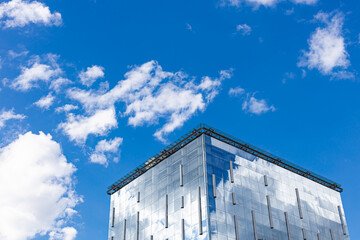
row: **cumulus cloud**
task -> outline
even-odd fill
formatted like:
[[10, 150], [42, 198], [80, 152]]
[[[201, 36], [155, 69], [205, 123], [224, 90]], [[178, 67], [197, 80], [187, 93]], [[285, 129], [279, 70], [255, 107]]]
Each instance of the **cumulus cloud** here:
[[242, 107], [243, 110], [254, 114], [258, 115], [271, 111], [275, 111], [275, 108], [272, 104], [270, 107], [264, 99], [258, 99], [253, 96], [248, 96], [248, 98], [243, 102]]
[[245, 24], [240, 24], [236, 26], [236, 31], [241, 33], [243, 35], [250, 35], [251, 31], [252, 33], [252, 29], [249, 25]]
[[7, 28], [22, 27], [31, 23], [44, 25], [49, 26], [53, 25], [57, 26], [62, 23], [61, 13], [55, 12], [51, 13], [49, 7], [44, 4], [37, 1], [32, 1], [12, 0], [8, 2], [4, 2], [0, 4], [0, 23], [3, 28]]
[[346, 49], [345, 43], [342, 30], [343, 30], [344, 16], [342, 12], [330, 13], [319, 12], [314, 19], [324, 25], [323, 27], [318, 27], [308, 40], [309, 50], [304, 52], [298, 64], [301, 67], [306, 67], [310, 69], [318, 69], [323, 75], [330, 75], [339, 70], [341, 71], [348, 68], [350, 64], [349, 55]]
[[55, 112], [59, 113], [63, 112], [67, 112], [66, 113], [71, 111], [74, 110], [78, 109], [78, 106], [70, 104], [65, 104], [64, 106], [58, 107], [55, 109]]
[[59, 76], [62, 72], [57, 63], [56, 62], [58, 56], [49, 54], [45, 58], [46, 63], [42, 63], [39, 57], [35, 55], [34, 60], [29, 63], [30, 66], [21, 68], [21, 73], [18, 77], [14, 79], [10, 86], [16, 90], [21, 91], [27, 91], [34, 87], [38, 87], [39, 82], [43, 82], [48, 83], [52, 80]]
[[51, 105], [53, 105], [55, 98], [56, 97], [51, 94], [53, 93], [49, 93], [49, 94], [41, 98], [36, 102], [33, 104], [35, 105], [42, 109], [44, 109], [48, 110]]
[[165, 124], [154, 135], [159, 139], [164, 141], [164, 136], [179, 127], [194, 114], [198, 111], [202, 111], [206, 108], [207, 104], [211, 102], [218, 93], [222, 81], [232, 75], [231, 70], [222, 70], [218, 78], [211, 78], [206, 76], [201, 79], [200, 83], [196, 83], [196, 79], [188, 77], [184, 72], [169, 72], [163, 71], [161, 66], [155, 61], [150, 61], [139, 66], [135, 66], [125, 74], [125, 79], [118, 82], [116, 86], [108, 91], [83, 90], [78, 88], [73, 88], [67, 91], [67, 95], [72, 99], [80, 102], [88, 113], [92, 113], [99, 109], [104, 109], [113, 106], [117, 102], [125, 103], [126, 108], [122, 116], [127, 117], [129, 125], [136, 126], [140, 126], [144, 124], [157, 124], [160, 119], [166, 119]]
[[[108, 141], [104, 139], [104, 140], [99, 141], [95, 148], [95, 151], [91, 154], [90, 159], [91, 162], [101, 164], [107, 166], [108, 164], [108, 158], [119, 152], [119, 148], [123, 141], [123, 139], [119, 137], [117, 137], [113, 139]], [[119, 158], [118, 157], [114, 157], [114, 161], [117, 162]]]
[[76, 170], [73, 164], [69, 163], [62, 153], [60, 145], [52, 139], [51, 135], [42, 133], [36, 134], [30, 132], [21, 135], [14, 141], [8, 145], [0, 149], [0, 210], [1, 214], [0, 223], [0, 238], [8, 240], [17, 240], [30, 239], [38, 235], [45, 235], [61, 227], [66, 223], [69, 216], [75, 212], [74, 208], [81, 200], [73, 188], [73, 174]]
[[13, 119], [18, 119], [20, 120], [26, 118], [26, 116], [21, 114], [15, 114], [13, 109], [8, 110], [2, 109], [0, 113], [0, 129], [4, 127], [6, 122]]
[[104, 68], [100, 66], [93, 65], [92, 67], [87, 67], [87, 70], [85, 71], [81, 71], [79, 75], [80, 80], [82, 84], [89, 87], [90, 86], [99, 78], [103, 78], [104, 76]]
[[109, 130], [117, 127], [117, 121], [116, 117], [115, 108], [112, 106], [107, 109], [101, 110], [97, 110], [93, 115], [87, 116], [81, 116], [70, 113], [67, 118], [67, 121], [59, 124], [58, 128], [62, 130], [70, 139], [70, 140], [74, 141], [79, 144], [85, 143], [87, 138], [90, 134], [98, 135], [102, 136], [107, 134]]

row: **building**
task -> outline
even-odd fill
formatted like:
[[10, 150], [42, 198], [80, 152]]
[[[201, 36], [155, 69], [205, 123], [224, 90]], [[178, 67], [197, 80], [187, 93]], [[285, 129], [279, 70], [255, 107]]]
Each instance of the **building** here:
[[183, 240], [187, 239], [228, 240], [350, 240], [340, 194], [342, 190], [341, 185], [329, 180], [211, 127], [202, 124], [109, 187], [108, 192], [111, 196], [109, 227], [109, 240]]

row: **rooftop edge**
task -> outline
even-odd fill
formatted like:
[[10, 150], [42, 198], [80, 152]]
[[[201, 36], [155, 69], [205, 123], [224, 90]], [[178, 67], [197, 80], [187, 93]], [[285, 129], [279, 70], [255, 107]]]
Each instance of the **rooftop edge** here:
[[340, 184], [323, 177], [306, 169], [296, 165], [277, 156], [267, 152], [248, 143], [243, 141], [205, 124], [200, 124], [156, 154], [145, 162], [110, 186], [108, 188], [107, 194], [111, 195], [113, 194], [132, 181], [143, 174], [150, 169], [198, 137], [203, 134], [207, 135], [251, 154], [264, 160], [272, 163], [313, 181], [339, 192], [343, 191]]

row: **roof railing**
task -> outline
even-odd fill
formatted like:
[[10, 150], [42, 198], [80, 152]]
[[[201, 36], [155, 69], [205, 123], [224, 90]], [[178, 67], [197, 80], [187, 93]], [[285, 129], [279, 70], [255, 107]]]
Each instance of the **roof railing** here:
[[255, 156], [293, 172], [339, 192], [343, 191], [340, 184], [330, 180], [308, 170], [283, 159], [273, 154], [267, 152], [246, 142], [207, 125], [202, 123], [169, 145], [132, 171], [108, 187], [107, 193], [110, 195], [114, 193], [162, 161], [201, 135], [205, 134], [242, 150]]

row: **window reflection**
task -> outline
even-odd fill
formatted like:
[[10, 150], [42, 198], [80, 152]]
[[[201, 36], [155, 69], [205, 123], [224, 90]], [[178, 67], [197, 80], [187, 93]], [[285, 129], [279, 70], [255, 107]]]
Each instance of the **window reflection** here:
[[111, 200], [109, 224], [109, 239], [117, 240], [132, 239], [148, 240], [146, 239], [193, 240], [199, 239], [210, 240], [262, 239], [267, 240], [288, 240], [288, 233], [292, 240], [315, 239], [320, 235], [322, 239], [349, 240], [348, 231], [340, 197], [340, 193], [298, 175], [210, 137], [202, 135], [127, 185], [111, 196]]

